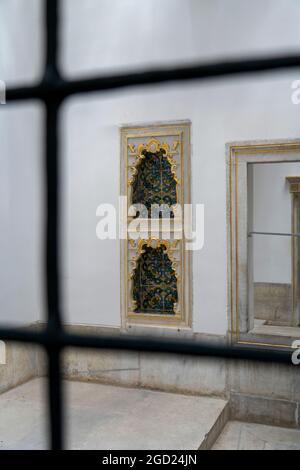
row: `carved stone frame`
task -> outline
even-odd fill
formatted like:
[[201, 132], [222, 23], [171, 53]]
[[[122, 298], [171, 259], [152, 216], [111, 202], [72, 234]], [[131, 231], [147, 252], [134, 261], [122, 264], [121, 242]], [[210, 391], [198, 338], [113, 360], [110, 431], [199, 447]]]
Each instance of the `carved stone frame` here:
[[[134, 325], [169, 327], [184, 329], [191, 327], [191, 252], [185, 249], [185, 239], [177, 240], [175, 233], [179, 229], [175, 219], [171, 224], [171, 240], [165, 240], [163, 233], [163, 224], [160, 223], [160, 235], [151, 239], [140, 231], [138, 240], [129, 239], [132, 235], [128, 230], [128, 240], [121, 240], [121, 319], [123, 328]], [[137, 171], [143, 148], [148, 145], [157, 145], [158, 140], [164, 149], [168, 150], [166, 157], [171, 165], [173, 174], [177, 184], [177, 197], [182, 206], [190, 203], [191, 184], [190, 173], [190, 121], [181, 121], [180, 122], [160, 123], [148, 125], [126, 126], [120, 128], [121, 140], [120, 191], [121, 196], [127, 196], [129, 206], [131, 202], [132, 181]], [[142, 249], [143, 244], [153, 244], [162, 243], [166, 246], [166, 250], [176, 274], [178, 291], [178, 302], [174, 315], [160, 314], [147, 314], [135, 313], [132, 298], [132, 276]]]
[[254, 328], [254, 322], [251, 303], [249, 305], [249, 272], [252, 268], [248, 253], [251, 240], [248, 236], [248, 203], [247, 199], [248, 175], [248, 163], [287, 162], [300, 162], [300, 140], [295, 140], [240, 142], [226, 144], [227, 181], [227, 215], [228, 249], [228, 332], [233, 343], [270, 347], [290, 348], [293, 340], [300, 337], [300, 328], [267, 326], [263, 325], [259, 328]]

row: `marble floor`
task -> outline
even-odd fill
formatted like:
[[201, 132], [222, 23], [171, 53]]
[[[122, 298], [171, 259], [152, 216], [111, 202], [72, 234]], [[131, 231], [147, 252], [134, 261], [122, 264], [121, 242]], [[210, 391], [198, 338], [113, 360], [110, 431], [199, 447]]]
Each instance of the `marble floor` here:
[[[227, 402], [217, 398], [191, 396], [140, 389], [81, 382], [64, 381], [64, 391], [67, 398], [65, 412], [66, 447], [70, 449], [179, 449], [197, 449], [205, 443], [214, 441], [216, 429], [221, 426], [222, 418]], [[0, 449], [47, 449], [47, 410], [45, 396], [47, 383], [45, 379], [37, 378], [0, 395]], [[300, 449], [300, 430], [296, 430], [241, 422], [230, 421], [225, 426], [219, 437], [213, 446], [214, 450], [227, 449], [262, 449], [266, 450], [279, 449]]]
[[[228, 402], [219, 398], [199, 397], [131, 388], [89, 383], [65, 381], [64, 386], [68, 404], [65, 409], [66, 421], [66, 447], [72, 449], [198, 449], [214, 427]], [[47, 449], [47, 440], [45, 394], [46, 380], [39, 377], [0, 395], [0, 449]]]

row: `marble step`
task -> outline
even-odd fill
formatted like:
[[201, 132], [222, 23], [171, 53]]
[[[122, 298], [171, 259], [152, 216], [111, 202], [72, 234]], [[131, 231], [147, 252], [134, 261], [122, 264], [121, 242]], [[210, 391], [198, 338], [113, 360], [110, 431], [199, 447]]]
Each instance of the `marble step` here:
[[[133, 388], [129, 388], [82, 382], [64, 381], [64, 387], [67, 400], [65, 408], [66, 422], [66, 447], [72, 449], [175, 449], [182, 450], [187, 449], [210, 448], [216, 440], [228, 418], [228, 401], [219, 398], [184, 395]], [[0, 397], [0, 449], [40, 449], [47, 448], [46, 423], [47, 409], [45, 399], [46, 379], [37, 378], [4, 393]]]

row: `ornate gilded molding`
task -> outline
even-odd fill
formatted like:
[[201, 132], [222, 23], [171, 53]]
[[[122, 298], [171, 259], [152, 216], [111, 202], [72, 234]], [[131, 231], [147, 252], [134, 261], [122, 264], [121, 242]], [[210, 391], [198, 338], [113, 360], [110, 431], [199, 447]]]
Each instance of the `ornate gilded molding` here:
[[[181, 280], [177, 270], [179, 262], [172, 254], [172, 244], [174, 247], [174, 242], [170, 242], [170, 240], [162, 240], [155, 237], [151, 237], [147, 239], [142, 239], [138, 241], [137, 248], [137, 256], [133, 256], [130, 260], [132, 266], [132, 270], [130, 276], [131, 281], [134, 277], [135, 273], [140, 258], [145, 251], [144, 248], [147, 247], [154, 248], [152, 249], [164, 248], [164, 252], [168, 257], [171, 262], [172, 269], [176, 278], [177, 283]], [[174, 307], [173, 310], [176, 315], [180, 313], [180, 307], [179, 303], [174, 303]], [[136, 306], [136, 302], [132, 298], [131, 303], [132, 310], [135, 310]]]
[[[172, 242], [169, 240], [160, 239], [156, 237], [151, 237], [148, 239], [139, 239], [137, 246], [137, 256], [134, 256], [129, 260], [132, 265], [132, 271], [129, 277], [132, 279], [138, 263], [140, 257], [144, 252], [144, 246], [150, 247], [156, 249], [161, 247], [165, 247], [164, 253], [167, 254], [172, 264], [172, 268], [178, 281], [180, 277], [177, 271], [178, 264], [178, 260], [171, 254], [174, 249], [174, 241]], [[177, 247], [177, 242], [176, 245]]]
[[[128, 215], [128, 239], [121, 242], [121, 260], [122, 324], [125, 328], [129, 325], [153, 324], [161, 327], [172, 326], [178, 328], [191, 326], [190, 269], [190, 258], [185, 251], [185, 239], [177, 239], [178, 225], [178, 219], [183, 216], [176, 211], [189, 202], [190, 168], [190, 123], [186, 122], [162, 123], [148, 126], [128, 127], [121, 128], [121, 143], [122, 149], [120, 185], [122, 195], [126, 195], [128, 207], [132, 204], [144, 203], [150, 212], [152, 201], [160, 201], [169, 205], [172, 212], [168, 229], [164, 224], [166, 211], [158, 218], [159, 222], [152, 239], [149, 233], [150, 214], [143, 219], [143, 213], [139, 213], [140, 224], [131, 224], [132, 215]], [[167, 267], [167, 272], [171, 279], [172, 293], [177, 285], [176, 296], [172, 294], [172, 305], [168, 304], [169, 312], [165, 311], [164, 306], [157, 301], [157, 308], [150, 312], [144, 301], [147, 290], [142, 291], [136, 277], [140, 270], [140, 255], [145, 256], [145, 262], [150, 260], [153, 255], [153, 276], [158, 286], [160, 261], [148, 247], [159, 247]], [[148, 174], [151, 179], [151, 186], [143, 199], [143, 184], [148, 181]], [[166, 176], [163, 185], [157, 181], [159, 173]], [[160, 192], [161, 198], [155, 198], [156, 182]], [[161, 284], [160, 289], [165, 289], [167, 285]], [[141, 298], [136, 293], [144, 292]], [[139, 308], [141, 299], [143, 307]], [[141, 268], [141, 275], [145, 272]], [[144, 270], [148, 270], [147, 264]]]
[[[131, 177], [128, 181], [128, 186], [132, 186], [135, 180], [135, 178], [138, 172], [138, 167], [143, 159], [145, 158], [144, 152], [156, 153], [161, 150], [165, 150], [164, 158], [166, 158], [170, 165], [172, 174], [175, 181], [178, 186], [180, 184], [180, 180], [177, 176], [176, 172], [177, 164], [172, 155], [169, 144], [165, 143], [161, 143], [158, 139], [154, 138], [150, 138], [147, 144], [139, 144], [137, 148], [137, 152], [135, 154], [135, 146], [129, 143], [128, 146], [131, 151], [131, 155], [136, 157], [134, 164], [130, 166], [131, 172], [132, 172]], [[179, 144], [179, 141], [173, 141], [173, 150], [176, 150]]]
[[[172, 254], [172, 248], [173, 242], [169, 240], [160, 239], [155, 237], [151, 237], [148, 239], [140, 239], [137, 244], [137, 256], [133, 256], [130, 260], [130, 264], [132, 265], [132, 270], [130, 274], [131, 281], [134, 277], [135, 272], [137, 268], [138, 262], [141, 256], [145, 252], [144, 247], [150, 247], [154, 249], [157, 249], [161, 247], [164, 248], [164, 252], [168, 257], [171, 262], [171, 266], [178, 283], [180, 280], [180, 276], [178, 272], [178, 268], [179, 262]], [[177, 314], [179, 313], [179, 304], [175, 302], [174, 307], [174, 313]]]

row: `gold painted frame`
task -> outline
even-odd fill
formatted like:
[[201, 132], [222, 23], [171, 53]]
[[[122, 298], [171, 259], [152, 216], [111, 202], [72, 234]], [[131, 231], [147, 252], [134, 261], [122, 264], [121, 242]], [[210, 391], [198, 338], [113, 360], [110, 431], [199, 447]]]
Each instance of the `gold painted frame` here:
[[[247, 175], [247, 167], [248, 163], [278, 162], [300, 162], [300, 140], [290, 140], [288, 141], [258, 142], [232, 143], [227, 145], [227, 180], [228, 186], [227, 209], [228, 245], [228, 293], [229, 323], [228, 328], [232, 343], [238, 344], [277, 348], [286, 348], [291, 349], [291, 338], [278, 335], [263, 335], [260, 340], [259, 335], [251, 335], [251, 331], [241, 333], [240, 328], [240, 317], [241, 301], [239, 289], [241, 270], [239, 255], [239, 249], [240, 239], [248, 235], [244, 232], [241, 237], [239, 219], [239, 173], [241, 169], [244, 176]], [[242, 305], [248, 316], [248, 300], [246, 305]], [[272, 342], [271, 338], [276, 338], [276, 342]], [[247, 254], [247, 267], [248, 265], [248, 252]]]
[[[155, 143], [159, 139], [163, 137], [167, 138], [172, 137], [176, 138], [180, 147], [180, 179], [175, 175], [177, 179], [177, 190], [178, 200], [182, 206], [190, 203], [191, 192], [190, 165], [190, 127], [191, 125], [189, 121], [179, 121], [181, 122], [163, 123], [152, 124], [148, 126], [125, 126], [120, 129], [121, 145], [120, 184], [120, 195], [127, 195], [127, 215], [130, 202], [128, 189], [134, 176], [139, 163], [142, 146], [139, 149], [129, 145], [128, 139], [138, 139], [143, 138], [147, 144], [151, 140]], [[126, 328], [131, 325], [148, 325], [164, 327], [191, 328], [191, 256], [190, 252], [185, 250], [185, 239], [176, 241], [176, 249], [180, 256], [180, 260], [172, 260], [180, 265], [179, 275], [176, 268], [178, 287], [180, 293], [181, 305], [180, 311], [176, 311], [174, 315], [150, 314], [143, 314], [132, 311], [129, 307], [128, 279], [131, 277], [128, 271], [129, 251], [131, 240], [121, 240], [121, 261], [120, 265], [121, 283], [121, 313], [122, 327]], [[131, 169], [131, 174], [129, 173], [128, 158], [128, 147], [132, 155], [136, 155], [136, 162]], [[176, 172], [176, 166], [173, 160], [172, 149], [168, 148], [167, 156], [172, 166], [172, 171]], [[169, 253], [174, 250], [174, 246], [168, 248]]]
[[[299, 268], [297, 268], [299, 253], [297, 245], [297, 238], [293, 236], [292, 243], [292, 321], [294, 325], [298, 324], [299, 320], [299, 300], [298, 302], [299, 294]], [[286, 180], [288, 184], [291, 197], [291, 233], [297, 233], [296, 227], [299, 225], [299, 200], [298, 198], [300, 194], [300, 176], [287, 176]]]

